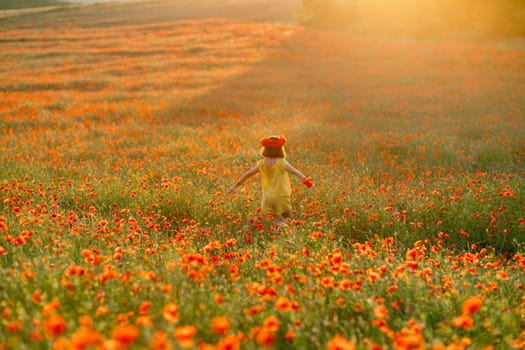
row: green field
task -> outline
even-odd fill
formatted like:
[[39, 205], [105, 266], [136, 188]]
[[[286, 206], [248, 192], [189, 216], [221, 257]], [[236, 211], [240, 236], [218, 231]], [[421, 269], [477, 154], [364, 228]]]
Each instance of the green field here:
[[[364, 36], [346, 31], [317, 30], [299, 25], [301, 1], [162, 1], [59, 6], [36, 12], [0, 16], [0, 349], [448, 349], [524, 349], [525, 292], [525, 50], [507, 43]], [[293, 220], [284, 228], [259, 215], [260, 179], [252, 179], [231, 195], [227, 188], [259, 159], [259, 139], [272, 134], [287, 136], [287, 160], [315, 181], [309, 189], [293, 178]]]
[[0, 10], [13, 9], [31, 8], [38, 7], [45, 7], [49, 6], [64, 5], [68, 3], [64, 1], [50, 0], [3, 0], [0, 4]]

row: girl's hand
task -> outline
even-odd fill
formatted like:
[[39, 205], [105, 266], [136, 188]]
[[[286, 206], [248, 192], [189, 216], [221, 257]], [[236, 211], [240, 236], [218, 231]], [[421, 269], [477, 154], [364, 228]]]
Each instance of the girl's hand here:
[[237, 184], [236, 183], [231, 186], [229, 188], [228, 192], [230, 193], [234, 193], [237, 187]]
[[308, 188], [309, 188], [313, 187], [314, 183], [313, 185], [313, 180], [311, 178], [307, 177], [303, 179], [302, 183]]

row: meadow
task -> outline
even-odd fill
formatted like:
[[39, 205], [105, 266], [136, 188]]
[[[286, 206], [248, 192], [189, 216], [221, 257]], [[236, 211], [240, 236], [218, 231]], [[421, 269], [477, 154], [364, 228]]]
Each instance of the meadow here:
[[[495, 42], [374, 37], [311, 29], [294, 23], [295, 1], [269, 8], [254, 0], [226, 1], [229, 10], [214, 18], [202, 3], [165, 1], [64, 7], [0, 20], [0, 349], [412, 349], [525, 349], [525, 50]], [[293, 181], [294, 220], [284, 229], [259, 215], [260, 187], [254, 178], [232, 195], [227, 188], [259, 159], [259, 139], [274, 133], [287, 136], [288, 161], [314, 180], [313, 189]]]

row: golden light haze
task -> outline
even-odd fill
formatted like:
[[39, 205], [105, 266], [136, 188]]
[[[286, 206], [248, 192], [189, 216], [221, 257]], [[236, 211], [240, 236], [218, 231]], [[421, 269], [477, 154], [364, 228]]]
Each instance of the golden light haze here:
[[306, 11], [310, 17], [323, 22], [336, 22], [360, 31], [378, 34], [413, 34], [417, 35], [454, 34], [466, 34], [478, 36], [498, 36], [521, 35], [525, 34], [525, 6], [523, 2], [508, 0], [495, 1], [485, 0], [340, 0], [325, 1], [315, 0], [304, 0], [303, 3]]

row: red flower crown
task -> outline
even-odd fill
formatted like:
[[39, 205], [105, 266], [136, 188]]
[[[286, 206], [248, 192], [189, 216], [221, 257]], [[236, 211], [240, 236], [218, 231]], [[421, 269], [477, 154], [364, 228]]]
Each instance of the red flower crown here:
[[271, 137], [262, 138], [260, 142], [261, 146], [266, 146], [275, 148], [279, 148], [285, 145], [287, 139], [283, 136], [269, 136]]

